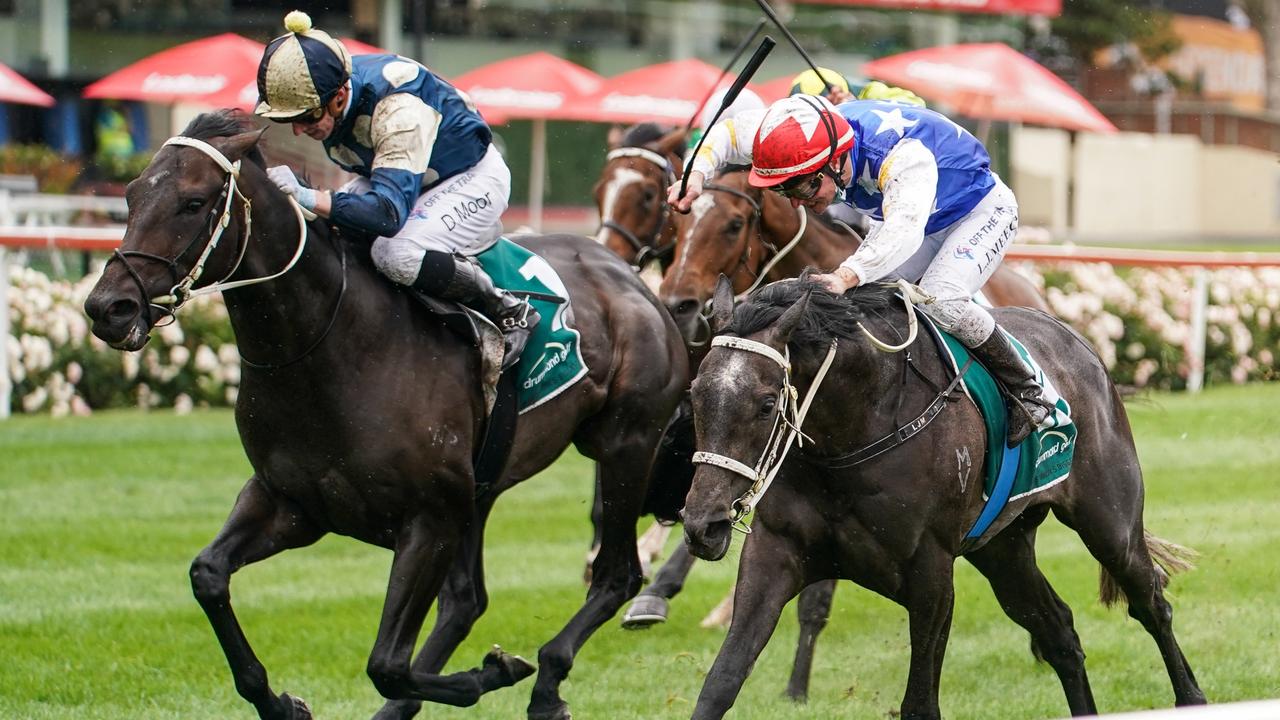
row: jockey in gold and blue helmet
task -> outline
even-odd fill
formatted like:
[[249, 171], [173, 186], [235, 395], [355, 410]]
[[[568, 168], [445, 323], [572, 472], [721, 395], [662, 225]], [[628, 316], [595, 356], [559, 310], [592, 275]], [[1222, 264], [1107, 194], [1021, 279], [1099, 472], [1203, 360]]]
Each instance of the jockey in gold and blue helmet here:
[[353, 59], [341, 42], [313, 27], [307, 14], [295, 10], [285, 17], [286, 32], [266, 46], [257, 77], [260, 98], [255, 113], [276, 122], [291, 124], [294, 132], [321, 141], [331, 161], [359, 177], [335, 191], [306, 188], [287, 165], [269, 168], [268, 174], [281, 190], [294, 196], [302, 207], [373, 238], [371, 256], [378, 269], [393, 281], [432, 296], [459, 302], [484, 313], [503, 331], [507, 347], [506, 366], [516, 360], [539, 316], [530, 304], [497, 287], [473, 257], [496, 243], [502, 232], [501, 215], [508, 206], [511, 173], [495, 146], [488, 126], [465, 95], [415, 61], [396, 55], [362, 55]]

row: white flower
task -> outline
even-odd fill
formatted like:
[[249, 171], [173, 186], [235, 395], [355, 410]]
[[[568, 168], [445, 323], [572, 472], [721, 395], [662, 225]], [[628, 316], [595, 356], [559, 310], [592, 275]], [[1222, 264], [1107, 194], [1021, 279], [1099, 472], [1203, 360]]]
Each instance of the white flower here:
[[182, 393], [177, 396], [174, 401], [174, 410], [177, 415], [184, 415], [188, 414], [192, 411], [194, 403], [189, 395]]
[[197, 349], [195, 354], [194, 367], [198, 372], [204, 375], [212, 375], [216, 373], [220, 367], [220, 363], [217, 355], [207, 344], [201, 344]]
[[22, 399], [22, 407], [25, 413], [33, 413], [41, 409], [48, 398], [48, 391], [43, 387], [37, 387]]
[[170, 349], [169, 356], [169, 362], [174, 366], [180, 368], [186, 365], [191, 356], [190, 350], [185, 345], [176, 345]]

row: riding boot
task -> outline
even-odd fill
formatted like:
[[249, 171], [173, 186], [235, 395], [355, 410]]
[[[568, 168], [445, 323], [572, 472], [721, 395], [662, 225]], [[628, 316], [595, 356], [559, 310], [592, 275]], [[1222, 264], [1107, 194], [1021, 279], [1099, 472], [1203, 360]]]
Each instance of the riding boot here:
[[1007, 440], [1009, 448], [1017, 446], [1050, 415], [1050, 404], [1044, 399], [1043, 388], [1036, 379], [1032, 371], [1002, 331], [997, 326], [988, 339], [970, 350], [996, 378], [1004, 391], [1014, 401], [1009, 404], [1009, 426]]
[[509, 292], [496, 286], [491, 278], [476, 261], [468, 257], [455, 255], [453, 276], [438, 297], [459, 302], [483, 314], [502, 331], [504, 342], [504, 355], [501, 368], [504, 372], [517, 362], [533, 330], [540, 321], [540, 315], [526, 299], [521, 299]]

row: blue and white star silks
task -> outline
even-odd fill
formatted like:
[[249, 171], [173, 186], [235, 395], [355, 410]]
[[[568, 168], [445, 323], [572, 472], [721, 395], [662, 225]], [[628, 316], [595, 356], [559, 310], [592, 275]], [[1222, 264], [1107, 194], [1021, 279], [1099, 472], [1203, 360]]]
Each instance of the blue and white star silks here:
[[932, 154], [938, 167], [938, 183], [934, 209], [925, 228], [926, 235], [953, 224], [975, 207], [996, 183], [990, 169], [990, 157], [980, 141], [948, 118], [931, 110], [882, 101], [859, 100], [842, 104], [836, 108], [849, 122], [855, 131], [855, 142], [850, 158], [856, 179], [846, 191], [844, 201], [859, 211], [878, 221], [883, 221], [881, 186], [881, 172], [884, 162], [899, 143], [907, 139], [919, 140]]

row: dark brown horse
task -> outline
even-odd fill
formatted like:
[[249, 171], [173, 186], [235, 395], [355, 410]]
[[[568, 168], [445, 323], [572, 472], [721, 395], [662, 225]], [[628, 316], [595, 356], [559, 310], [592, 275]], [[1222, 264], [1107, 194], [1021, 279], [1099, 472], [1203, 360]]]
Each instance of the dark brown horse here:
[[596, 240], [630, 262], [633, 267], [641, 269], [656, 260], [664, 271], [672, 259], [674, 232], [673, 213], [666, 203], [667, 189], [679, 178], [682, 171], [680, 155], [685, 146], [687, 134], [683, 129], [667, 130], [653, 123], [642, 123], [627, 129], [618, 146], [610, 148], [593, 192], [601, 220]]
[[[378, 691], [390, 700], [376, 718], [410, 718], [423, 700], [465, 706], [534, 672], [524, 660], [495, 651], [476, 669], [444, 675], [439, 672], [487, 606], [482, 560], [483, 529], [496, 495], [548, 466], [570, 442], [599, 465], [604, 508], [602, 547], [584, 605], [538, 654], [538, 675], [528, 710], [530, 719], [570, 717], [559, 690], [582, 643], [641, 587], [634, 532], [649, 486], [648, 470], [664, 428], [688, 382], [686, 352], [668, 316], [623, 261], [588, 239], [569, 236], [530, 237], [519, 240], [553, 266], [568, 289], [588, 374], [557, 397], [521, 417], [507, 468], [491, 491], [477, 494], [472, 460], [485, 422], [478, 353], [373, 269], [366, 240], [341, 238], [320, 221], [307, 224], [267, 177], [257, 145], [260, 134], [235, 114], [204, 114], [161, 150], [127, 192], [130, 211], [123, 245], [85, 303], [96, 336], [123, 350], [141, 349], [166, 304], [181, 304], [191, 287], [222, 288], [243, 363], [235, 420], [253, 470], [221, 532], [191, 565], [191, 583], [228, 660], [237, 690], [265, 719], [286, 720], [311, 716], [304, 702], [273, 690], [230, 605], [229, 576], [242, 567], [335, 532], [394, 551], [391, 577], [367, 671]], [[412, 652], [429, 609], [440, 598], [437, 622], [416, 660]]]
[[[1173, 634], [1172, 611], [1163, 594], [1170, 570], [1180, 567], [1180, 548], [1148, 534], [1143, 528], [1143, 480], [1124, 407], [1100, 359], [1077, 333], [1044, 313], [1017, 308], [995, 310], [999, 324], [1024, 342], [1069, 403], [1078, 433], [1070, 475], [1064, 481], [1017, 497], [973, 545], [965, 539], [984, 505], [981, 472], [988, 448], [985, 428], [974, 404], [955, 392], [947, 366], [923, 330], [903, 352], [881, 351], [859, 333], [859, 324], [881, 339], [906, 335], [908, 309], [881, 286], [867, 286], [838, 297], [803, 279], [765, 286], [732, 313], [733, 293], [727, 280], [716, 289], [712, 328], [724, 332], [703, 360], [692, 386], [699, 465], [683, 513], [686, 540], [694, 555], [711, 561], [723, 557], [745, 508], [756, 508], [740, 560], [732, 625], [700, 693], [693, 715], [698, 720], [724, 717], [774, 629], [784, 604], [812, 582], [848, 578], [907, 608], [912, 658], [900, 715], [904, 720], [939, 719], [938, 686], [952, 614], [954, 560], [962, 554], [987, 578], [1007, 615], [1030, 633], [1034, 650], [1056, 670], [1073, 716], [1097, 712], [1070, 611], [1037, 568], [1035, 557], [1035, 531], [1050, 512], [1078, 534], [1102, 567], [1102, 601], [1128, 600], [1129, 613], [1155, 638], [1180, 706], [1206, 701]], [[809, 440], [789, 455], [766, 452], [792, 425]], [[941, 411], [922, 426], [901, 422], [941, 402]], [[782, 471], [769, 484], [760, 480], [776, 462]]]
[[[785, 197], [748, 185], [746, 168], [728, 168], [708, 184], [688, 215], [678, 217], [673, 260], [660, 288], [660, 294], [688, 342], [705, 342], [707, 338], [703, 309], [721, 273], [729, 277], [738, 295], [762, 283], [797, 277], [808, 266], [828, 272], [853, 253], [861, 239], [843, 227], [816, 216], [802, 208], [793, 208]], [[1028, 307], [1050, 312], [1048, 305], [1032, 283], [1007, 266], [1000, 265], [981, 291], [990, 304], [999, 307]]]

